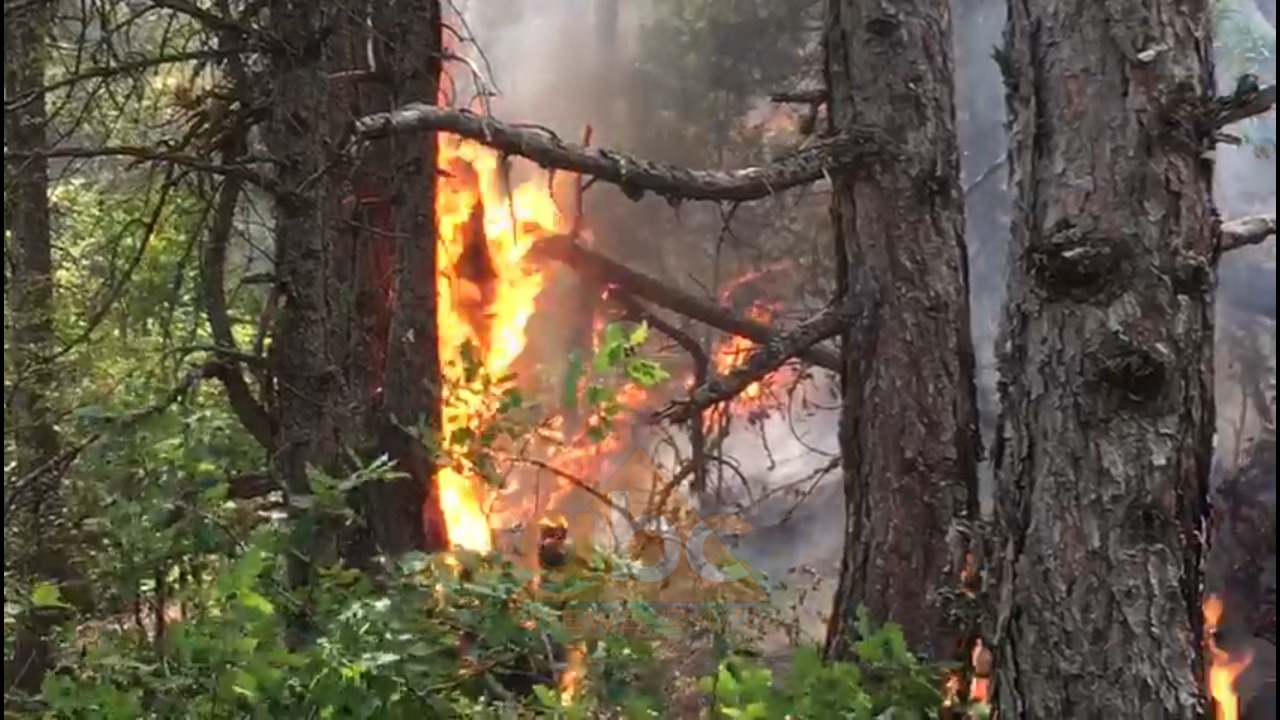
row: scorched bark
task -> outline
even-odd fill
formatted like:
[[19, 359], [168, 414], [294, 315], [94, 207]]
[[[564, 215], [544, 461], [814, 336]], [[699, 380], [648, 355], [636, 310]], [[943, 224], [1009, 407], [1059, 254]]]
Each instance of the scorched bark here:
[[1217, 242], [1209, 155], [1212, 124], [1195, 121], [1211, 101], [1209, 0], [1039, 3], [1010, 1], [1004, 50], [1000, 54], [1008, 89], [1011, 180], [1020, 210], [1013, 223], [1003, 343], [1001, 432], [995, 450], [997, 513], [1004, 543], [995, 617], [996, 694], [1002, 718], [1194, 718], [1199, 716], [1200, 563], [1213, 422], [1212, 371], [1212, 264]]
[[950, 624], [945, 591], [958, 585], [960, 573], [953, 523], [967, 518], [976, 502], [977, 423], [972, 373], [962, 196], [955, 125], [951, 23], [946, 0], [841, 0], [828, 3], [826, 68], [832, 134], [856, 127], [882, 128], [893, 154], [865, 168], [852, 167], [833, 174], [833, 211], [841, 285], [846, 293], [856, 292], [858, 275], [869, 270], [881, 288], [881, 322], [872, 342], [860, 342], [851, 324], [843, 339], [843, 406], [840, 431], [847, 510], [845, 552], [827, 643], [828, 656], [846, 660], [857, 637], [857, 608], [865, 605], [875, 620], [901, 623], [911, 646], [937, 659], [955, 659], [962, 650], [960, 632]]

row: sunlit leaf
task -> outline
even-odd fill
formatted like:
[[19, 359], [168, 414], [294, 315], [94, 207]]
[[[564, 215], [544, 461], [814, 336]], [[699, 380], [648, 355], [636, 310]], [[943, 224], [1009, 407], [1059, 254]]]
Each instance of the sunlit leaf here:
[[62, 597], [59, 587], [55, 584], [47, 582], [42, 582], [35, 585], [31, 594], [31, 602], [36, 607], [44, 608], [69, 607]]

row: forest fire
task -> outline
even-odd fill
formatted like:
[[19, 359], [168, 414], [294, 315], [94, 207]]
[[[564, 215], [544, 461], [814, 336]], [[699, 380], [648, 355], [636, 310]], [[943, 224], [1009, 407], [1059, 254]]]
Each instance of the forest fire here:
[[[717, 350], [714, 360], [715, 370], [720, 373], [724, 373], [745, 362], [755, 345], [749, 340], [739, 337], [731, 337]], [[745, 389], [739, 399], [753, 405], [760, 402], [766, 391], [767, 379], [753, 383]], [[762, 303], [754, 303], [747, 314], [749, 319], [768, 324], [774, 313], [774, 308]]]
[[[499, 154], [478, 143], [443, 134], [439, 140], [439, 176], [436, 205], [439, 240], [437, 259], [440, 364], [446, 387], [442, 415], [442, 435], [449, 460], [437, 474], [438, 502], [444, 512], [450, 544], [483, 553], [492, 549], [494, 525], [517, 521], [521, 507], [490, 507], [495, 495], [481, 470], [469, 459], [464, 445], [497, 416], [502, 393], [514, 384], [514, 365], [527, 346], [526, 331], [546, 282], [545, 270], [528, 255], [539, 241], [568, 232], [569, 225], [546, 181], [530, 181], [507, 190], [507, 178]], [[622, 439], [613, 437], [591, 442], [565, 435], [563, 418], [556, 418], [542, 431], [544, 450], [550, 450], [558, 470], [590, 477], [610, 451], [621, 449]], [[787, 373], [780, 372], [753, 384], [733, 404], [732, 410], [758, 415], [773, 395], [768, 388]], [[731, 335], [712, 354], [715, 372], [723, 373], [746, 360], [754, 343]], [[628, 385], [619, 389], [617, 400], [625, 408], [640, 410], [653, 400], [642, 388]], [[736, 287], [781, 267], [765, 267], [724, 284], [721, 294], [723, 304]], [[778, 308], [757, 301], [745, 312], [757, 322], [769, 322]]]
[[[505, 193], [499, 155], [477, 143], [442, 135], [439, 141], [440, 177], [436, 202], [439, 242], [437, 259], [440, 362], [447, 389], [443, 404], [442, 431], [446, 444], [454, 445], [469, 432], [477, 432], [498, 413], [495, 389], [501, 390], [526, 343], [525, 330], [543, 286], [543, 274], [524, 258], [538, 240], [561, 230], [562, 220], [553, 198], [541, 186], [525, 184]], [[445, 511], [448, 538], [453, 545], [483, 552], [491, 550], [492, 538], [484, 506], [486, 480], [463, 453], [451, 453], [450, 464], [437, 474], [440, 507]], [[500, 387], [481, 388], [485, 379]]]

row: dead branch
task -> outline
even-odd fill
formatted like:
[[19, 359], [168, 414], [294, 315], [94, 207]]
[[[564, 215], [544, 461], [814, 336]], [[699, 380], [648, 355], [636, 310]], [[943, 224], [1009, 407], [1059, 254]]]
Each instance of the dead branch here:
[[797, 104], [807, 104], [812, 105], [825, 103], [829, 95], [825, 89], [806, 89], [808, 90], [780, 91], [770, 94], [770, 101], [776, 103]]
[[[776, 370], [789, 360], [817, 343], [837, 335], [851, 325], [861, 327], [878, 321], [879, 301], [874, 284], [869, 284], [859, 293], [851, 296], [838, 306], [829, 307], [788, 332], [776, 335], [770, 341], [760, 344], [746, 361], [725, 375], [715, 378], [693, 390], [688, 400], [672, 402], [654, 415], [654, 422], [685, 423], [698, 411], [736, 397], [748, 387]], [[861, 337], [866, 331], [855, 331], [855, 337]]]
[[491, 147], [503, 153], [524, 157], [548, 169], [568, 171], [594, 177], [619, 186], [632, 200], [639, 200], [646, 191], [674, 200], [746, 201], [762, 198], [817, 179], [884, 150], [881, 134], [866, 130], [818, 141], [766, 166], [731, 170], [692, 170], [650, 161], [613, 150], [586, 147], [565, 142], [546, 130], [509, 124], [465, 110], [414, 103], [389, 112], [368, 115], [355, 121], [355, 136], [366, 141], [399, 132], [434, 131], [449, 132]]
[[[759, 344], [766, 344], [774, 339], [775, 332], [767, 325], [740, 317], [719, 306], [671, 286], [580, 245], [567, 235], [544, 239], [534, 248], [536, 254], [565, 264], [586, 280], [607, 288], [619, 288], [637, 298]], [[838, 354], [824, 348], [806, 347], [798, 356], [807, 362], [835, 372], [840, 372], [841, 364]]]
[[1257, 215], [1238, 219], [1221, 223], [1221, 237], [1219, 243], [1219, 253], [1257, 244], [1276, 234], [1276, 217], [1272, 215]]
[[211, 162], [199, 156], [143, 146], [66, 147], [51, 148], [36, 152], [17, 152], [5, 151], [4, 160], [21, 160], [37, 156], [52, 159], [79, 159], [128, 158], [143, 162], [167, 163], [199, 172], [235, 177], [256, 185], [269, 192], [278, 192], [274, 181], [252, 168], [251, 162], [268, 162], [267, 158], [243, 158], [246, 162], [238, 164], [227, 164]]
[[1274, 107], [1276, 100], [1276, 85], [1272, 84], [1262, 88], [1251, 91], [1238, 91], [1231, 95], [1218, 98], [1214, 103], [1217, 109], [1213, 127], [1219, 129], [1226, 126], [1267, 112]]
[[135, 59], [110, 65], [94, 67], [50, 82], [37, 90], [26, 93], [4, 103], [4, 112], [15, 111], [27, 106], [50, 93], [90, 80], [110, 78], [152, 69], [166, 65], [197, 61], [209, 61], [226, 55], [226, 51], [204, 50], [177, 52]]
[[550, 473], [555, 476], [572, 484], [587, 493], [627, 519], [633, 522], [634, 518], [626, 507], [616, 504], [608, 497], [595, 488], [591, 483], [580, 477], [544, 461], [528, 457], [511, 458], [512, 464], [524, 464]]
[[[222, 382], [232, 409], [245, 428], [263, 448], [272, 448], [273, 440], [270, 420], [264, 408], [253, 394], [240, 369], [239, 359], [234, 356], [238, 351], [228, 314], [224, 280], [226, 258], [234, 223], [235, 212], [243, 187], [243, 181], [236, 177], [226, 177], [218, 190], [213, 218], [204, 246], [200, 266], [200, 278], [210, 330], [216, 345], [230, 352], [219, 352], [221, 367], [215, 376]], [[235, 156], [244, 147], [244, 129], [239, 129], [228, 140], [227, 155]]]

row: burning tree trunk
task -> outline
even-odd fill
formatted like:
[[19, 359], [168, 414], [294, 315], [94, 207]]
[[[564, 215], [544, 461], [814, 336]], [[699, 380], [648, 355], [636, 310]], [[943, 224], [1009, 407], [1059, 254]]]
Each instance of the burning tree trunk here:
[[[438, 428], [440, 382], [436, 346], [434, 138], [426, 133], [407, 134], [377, 143], [348, 166], [333, 169], [327, 148], [345, 132], [344, 121], [365, 102], [388, 108], [394, 101], [434, 101], [439, 71], [439, 8], [435, 0], [415, 0], [366, 8], [377, 41], [372, 41], [362, 13], [353, 9], [328, 36], [321, 60], [298, 61], [295, 53], [309, 52], [327, 19], [313, 4], [281, 2], [270, 14], [283, 49], [275, 57], [272, 114], [263, 132], [270, 151], [282, 160], [278, 173], [276, 271], [283, 299], [272, 347], [272, 366], [276, 374], [274, 466], [289, 495], [296, 552], [290, 554], [290, 583], [303, 595], [314, 579], [315, 567], [339, 558], [366, 568], [375, 554], [396, 555], [413, 549], [436, 550], [447, 545], [443, 517], [429, 492], [435, 467], [423, 443], [402, 426]], [[309, 473], [317, 470], [344, 477], [355, 469], [346, 460], [350, 448], [390, 456], [407, 479], [366, 483], [352, 499], [365, 523], [351, 532], [341, 532], [311, 511]], [[351, 73], [349, 66], [371, 55], [387, 72]]]
[[856, 292], [856, 274], [870, 270], [880, 285], [882, 323], [870, 343], [845, 335], [843, 349], [841, 440], [847, 509], [846, 546], [826, 650], [831, 658], [846, 659], [857, 634], [856, 609], [865, 605], [876, 620], [902, 623], [912, 646], [938, 659], [953, 659], [962, 649], [944, 606], [945, 591], [959, 582], [949, 538], [955, 521], [967, 517], [976, 504], [976, 461], [978, 446], [966, 288], [967, 276], [954, 106], [951, 29], [946, 0], [911, 0], [888, 9], [868, 0], [844, 0], [827, 4], [827, 72], [832, 132], [863, 126], [884, 128], [893, 159], [833, 174], [833, 211], [842, 292]]
[[[12, 276], [6, 271], [6, 326], [12, 312], [12, 342], [6, 342], [6, 385], [13, 388], [7, 399], [6, 421], [12, 429], [17, 461], [15, 476], [29, 479], [33, 487], [15, 489], [23, 491], [27, 500], [5, 517], [6, 577], [11, 563], [24, 579], [57, 583], [70, 579], [66, 549], [60, 543], [61, 533], [49, 530], [61, 527], [61, 468], [47, 469], [59, 453], [60, 439], [47, 404], [54, 377], [50, 359], [55, 351], [53, 286], [48, 187], [48, 160], [36, 153], [45, 148], [47, 121], [44, 94], [48, 8], [39, 4], [5, 12], [4, 35], [6, 97], [36, 96], [31, 100], [5, 112], [5, 152], [33, 154], [5, 162], [5, 212], [6, 248], [6, 262], [13, 262]], [[6, 699], [12, 689], [37, 693], [51, 662], [49, 608], [36, 608], [20, 617], [12, 655], [5, 663], [4, 680]], [[11, 531], [16, 537], [16, 547], [9, 543]], [[6, 471], [6, 499], [11, 492]]]
[[[390, 482], [369, 483], [360, 489], [360, 504], [368, 529], [355, 551], [358, 556], [373, 552], [395, 556], [410, 550], [440, 550], [448, 545], [443, 515], [432, 489], [435, 469], [424, 444], [404, 428], [421, 428], [434, 435], [440, 428], [440, 374], [436, 327], [437, 312], [435, 183], [436, 143], [434, 134], [419, 131], [374, 142], [355, 173], [356, 200], [363, 209], [351, 249], [359, 272], [351, 280], [356, 299], [356, 327], [366, 330], [351, 341], [356, 349], [350, 368], [360, 406], [366, 410], [362, 431], [379, 453], [386, 453], [408, 477]], [[356, 98], [358, 111], [383, 111], [408, 102], [434, 102], [438, 94], [442, 24], [438, 0], [404, 0], [394, 3], [369, 3], [372, 32], [357, 34], [375, 64], [376, 80], [362, 85]], [[359, 58], [365, 53], [349, 52], [348, 57]]]
[[1201, 562], [1213, 422], [1212, 371], [1212, 266], [1216, 235], [1209, 159], [1212, 123], [1206, 121], [1211, 85], [1209, 4], [1161, 2], [1119, 11], [1105, 3], [1011, 3], [1001, 61], [1008, 92], [1011, 178], [1020, 211], [1013, 224], [1003, 344], [1001, 432], [995, 449], [996, 494], [1002, 542], [995, 637], [996, 694], [1001, 715], [1008, 718], [1088, 717], [1187, 718], [1200, 717]]

